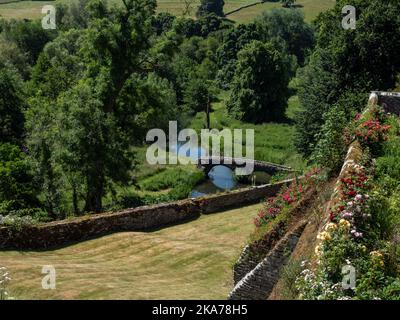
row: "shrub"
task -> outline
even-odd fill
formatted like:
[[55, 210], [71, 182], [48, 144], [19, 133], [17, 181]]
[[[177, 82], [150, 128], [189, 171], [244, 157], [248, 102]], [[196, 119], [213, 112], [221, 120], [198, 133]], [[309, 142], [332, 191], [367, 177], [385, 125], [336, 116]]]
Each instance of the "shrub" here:
[[318, 141], [314, 150], [311, 156], [311, 160], [316, 162], [319, 165], [331, 169], [332, 172], [337, 172], [340, 168], [343, 162], [343, 160], [346, 154], [347, 144], [344, 138], [344, 129], [348, 123], [346, 114], [344, 110], [338, 106], [335, 106], [323, 115], [324, 120], [324, 124], [323, 124], [317, 139]]
[[117, 199], [115, 203], [112, 207], [112, 210], [119, 210], [129, 208], [133, 208], [141, 206], [145, 203], [142, 197], [137, 194], [138, 193], [132, 192], [126, 192], [126, 191], [121, 194], [117, 195]]
[[196, 184], [205, 178], [203, 172], [188, 171], [181, 168], [168, 168], [168, 169], [150, 177], [140, 182], [139, 185], [142, 190], [153, 191], [158, 191], [167, 189], [175, 187], [180, 184], [185, 184], [189, 185]]

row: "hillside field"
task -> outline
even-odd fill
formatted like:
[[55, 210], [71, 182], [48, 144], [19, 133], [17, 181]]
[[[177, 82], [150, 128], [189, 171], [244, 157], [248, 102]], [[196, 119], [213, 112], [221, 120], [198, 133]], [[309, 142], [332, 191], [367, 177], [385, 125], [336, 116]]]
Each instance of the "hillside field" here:
[[[54, 1], [25, 1], [9, 2], [12, 0], [0, 0], [0, 16], [9, 19], [14, 18], [18, 19], [29, 18], [33, 19], [42, 17], [41, 8], [45, 5], [54, 3]], [[306, 20], [311, 21], [321, 12], [333, 7], [335, 0], [298, 0], [296, 2], [300, 9], [304, 12]], [[281, 3], [277, 2], [266, 2], [240, 11], [229, 16], [230, 19], [239, 22], [248, 22], [252, 20], [264, 10], [269, 10], [273, 8], [281, 7]], [[176, 15], [181, 15], [183, 10], [183, 0], [158, 0], [158, 11], [169, 12]], [[225, 0], [224, 12], [228, 12], [241, 6], [255, 2], [254, 0]], [[192, 14], [194, 16], [197, 4], [195, 3], [192, 10]], [[120, 0], [110, 0], [111, 3], [115, 2], [120, 3]], [[70, 0], [62, 0], [65, 1], [72, 1]]]

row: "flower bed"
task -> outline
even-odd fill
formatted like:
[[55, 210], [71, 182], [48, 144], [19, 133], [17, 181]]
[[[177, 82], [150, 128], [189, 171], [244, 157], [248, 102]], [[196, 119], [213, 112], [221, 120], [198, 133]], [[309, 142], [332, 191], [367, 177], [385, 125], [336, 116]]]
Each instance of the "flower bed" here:
[[314, 199], [313, 195], [317, 192], [322, 180], [321, 170], [318, 168], [312, 168], [300, 178], [295, 178], [291, 184], [281, 190], [276, 196], [268, 198], [263, 206], [259, 211], [257, 217], [254, 219], [255, 229], [251, 237], [251, 242], [248, 250], [251, 257], [260, 260], [265, 256], [282, 237], [287, 231], [290, 225], [294, 224]]
[[[303, 269], [296, 281], [296, 285], [300, 299], [400, 299], [400, 245], [393, 238], [400, 229], [400, 207], [398, 201], [392, 208], [393, 212], [389, 220], [389, 207], [384, 206], [385, 202], [382, 198], [382, 185], [387, 182], [376, 172], [373, 160], [369, 155], [379, 156], [385, 156], [385, 145], [398, 138], [398, 120], [384, 115], [375, 105], [363, 116], [356, 120], [355, 131], [355, 137], [362, 145], [364, 157], [361, 163], [355, 163], [353, 159], [347, 159], [347, 169], [339, 181], [338, 193], [329, 212], [329, 221], [318, 235], [314, 256], [311, 260], [302, 262]], [[400, 191], [400, 176], [394, 180]]]
[[257, 217], [255, 218], [254, 223], [256, 227], [256, 233], [264, 226], [281, 214], [286, 210], [290, 209], [293, 205], [301, 200], [305, 193], [312, 189], [311, 188], [315, 187], [317, 183], [317, 179], [320, 169], [318, 168], [313, 168], [307, 172], [302, 179], [295, 179], [287, 188], [283, 190], [274, 197], [268, 198], [264, 206], [259, 212]]

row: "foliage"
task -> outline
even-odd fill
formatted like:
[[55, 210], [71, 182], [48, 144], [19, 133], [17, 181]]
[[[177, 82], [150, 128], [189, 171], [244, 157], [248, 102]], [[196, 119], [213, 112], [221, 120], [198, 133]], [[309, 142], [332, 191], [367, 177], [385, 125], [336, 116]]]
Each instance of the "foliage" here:
[[284, 300], [296, 300], [299, 294], [296, 285], [296, 281], [298, 274], [302, 271], [301, 262], [297, 260], [293, 259], [289, 259], [288, 263], [284, 266], [280, 274], [280, 281], [282, 281], [281, 288], [281, 295]]
[[303, 65], [306, 56], [314, 44], [314, 32], [310, 25], [304, 22], [304, 16], [298, 11], [294, 10], [275, 9], [264, 13], [253, 22], [246, 24], [241, 24], [226, 31], [223, 36], [222, 42], [216, 53], [217, 57], [217, 62], [220, 69], [218, 76], [220, 86], [224, 88], [228, 87], [233, 77], [236, 66], [237, 56], [238, 52], [253, 40], [258, 40], [264, 42], [274, 42], [275, 47], [281, 51], [285, 51], [290, 55], [294, 55], [299, 64]]
[[18, 146], [12, 145], [8, 143], [0, 144], [0, 203], [7, 202], [7, 206], [9, 210], [16, 210], [28, 208], [34, 208], [40, 206], [37, 196], [37, 189], [34, 182], [33, 177], [30, 172], [30, 168], [25, 155]]
[[56, 2], [56, 11], [57, 13], [56, 18], [57, 28], [61, 30], [78, 29], [82, 29], [87, 28], [89, 19], [89, 11], [87, 6], [90, 0], [77, 0], [79, 1], [74, 1], [68, 4], [61, 2]]
[[24, 119], [23, 112], [26, 105], [24, 100], [25, 98], [21, 79], [16, 73], [14, 68], [7, 66], [0, 66], [0, 128], [1, 126], [0, 135], [0, 143], [8, 142], [13, 143], [18, 143], [21, 141], [24, 129]]
[[284, 119], [288, 96], [289, 70], [287, 57], [285, 55], [274, 48], [273, 44], [269, 43], [265, 44], [259, 41], [253, 41], [242, 49], [238, 54], [238, 60], [232, 87], [232, 92], [229, 100], [227, 103], [228, 110], [233, 113], [236, 118], [253, 123], [259, 123], [267, 121], [275, 121]]
[[144, 180], [139, 183], [140, 188], [144, 190], [154, 191], [158, 191], [174, 187], [187, 181], [190, 181], [190, 179], [196, 180], [195, 184], [197, 184], [204, 178], [204, 174], [202, 172], [192, 171], [183, 170], [182, 168], [169, 168], [159, 173]]
[[21, 77], [25, 79], [29, 76], [30, 67], [28, 61], [28, 57], [27, 53], [21, 51], [21, 49], [17, 46], [15, 42], [6, 39], [4, 35], [0, 33], [0, 55], [2, 58], [0, 62], [0, 68], [4, 68], [7, 65], [11, 66], [17, 70]]
[[334, 172], [337, 172], [340, 168], [343, 162], [344, 156], [345, 158], [347, 144], [344, 137], [344, 130], [348, 124], [346, 112], [336, 105], [324, 114], [324, 123], [319, 134], [318, 141], [314, 150], [311, 156], [311, 160], [316, 162], [319, 165], [329, 169]]
[[369, 148], [373, 154], [377, 154], [379, 152], [379, 148], [382, 144], [382, 142], [388, 140], [388, 132], [391, 127], [389, 124], [385, 124], [386, 118], [382, 109], [378, 107], [373, 107], [375, 108], [370, 108], [368, 112], [362, 116], [358, 115], [354, 125], [353, 133], [356, 139], [359, 140], [362, 145]]
[[247, 24], [240, 24], [237, 26], [228, 30], [224, 33], [222, 42], [216, 52], [216, 58], [219, 69], [218, 78], [219, 85], [223, 88], [228, 88], [234, 76], [237, 60], [237, 55], [239, 51], [243, 49], [245, 45], [249, 44], [252, 40], [261, 40], [261, 35], [255, 23], [251, 23]]
[[173, 24], [176, 18], [175, 16], [169, 13], [165, 12], [160, 12], [154, 17], [153, 22], [152, 24], [156, 31], [157, 35], [160, 35], [170, 30], [173, 26]]
[[223, 17], [224, 15], [223, 9], [224, 3], [225, 5], [224, 0], [201, 0], [200, 5], [198, 8], [196, 15], [200, 17], [209, 13], [213, 13], [219, 16]]
[[304, 16], [301, 11], [295, 10], [273, 9], [274, 10], [264, 12], [256, 21], [256, 23], [260, 29], [260, 33], [264, 40], [276, 39], [280, 42], [283, 42], [288, 53], [296, 56], [299, 64], [303, 65], [308, 52], [314, 46], [314, 32], [311, 26], [304, 21]]
[[[299, 151], [308, 156], [316, 145], [316, 139], [324, 122], [323, 117], [324, 113], [342, 97], [347, 91], [365, 94], [377, 88], [384, 90], [394, 87], [396, 82], [396, 77], [400, 68], [398, 31], [400, 20], [397, 13], [400, 9], [398, 1], [384, 1], [374, 0], [366, 2], [361, 0], [345, 1], [339, 0], [333, 9], [321, 14], [316, 21], [316, 31], [317, 46], [311, 57], [310, 62], [300, 74], [299, 94], [304, 110], [297, 122], [298, 134], [296, 145]], [[357, 9], [357, 26], [355, 30], [344, 30], [336, 18], [341, 16], [341, 10], [346, 5], [354, 5]], [[353, 110], [361, 111], [356, 104]], [[376, 12], [386, 12], [377, 16]]]
[[[154, 30], [151, 24], [155, 7], [155, 1], [124, 1], [124, 7], [109, 8], [102, 0], [91, 0], [86, 4], [87, 16], [87, 27], [79, 31], [71, 30], [64, 33], [45, 48], [33, 73], [32, 90], [36, 96], [31, 99], [31, 107], [28, 113], [29, 144], [43, 183], [43, 189], [48, 190], [46, 197], [49, 211], [54, 212], [63, 189], [71, 191], [75, 214], [81, 210], [78, 206], [79, 201], [83, 196], [85, 203], [83, 211], [102, 211], [102, 198], [112, 183], [126, 183], [128, 179], [128, 171], [132, 165], [132, 154], [129, 150], [130, 139], [134, 142], [142, 141], [145, 132], [151, 127], [165, 128], [172, 115], [176, 113], [175, 106], [175, 96], [168, 82], [151, 73], [153, 65], [151, 49]], [[45, 136], [40, 136], [41, 127], [47, 129]], [[43, 107], [47, 108], [48, 115], [42, 112]]]
[[13, 20], [9, 21], [2, 21], [2, 32], [6, 40], [10, 41], [16, 44], [22, 53], [27, 55], [30, 64], [34, 64], [36, 60], [46, 43], [47, 43], [56, 37], [58, 31], [54, 30], [45, 30], [43, 29], [39, 20], [31, 21], [26, 21]]

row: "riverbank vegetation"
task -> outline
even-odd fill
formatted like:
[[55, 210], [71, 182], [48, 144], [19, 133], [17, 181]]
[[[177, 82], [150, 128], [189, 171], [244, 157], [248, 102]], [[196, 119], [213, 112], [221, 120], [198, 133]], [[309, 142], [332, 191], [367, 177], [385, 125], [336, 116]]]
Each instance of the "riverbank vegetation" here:
[[[1, 141], [12, 152], [12, 159], [6, 150], [2, 159], [2, 179], [7, 183], [1, 194], [3, 216], [10, 212], [16, 220], [26, 217], [39, 221], [62, 219], [68, 216], [178, 199], [186, 198], [193, 187], [205, 178], [192, 167], [179, 167], [145, 166], [146, 132], [154, 127], [167, 131], [169, 121], [176, 120], [180, 128], [189, 126], [199, 130], [207, 126], [205, 119], [207, 108], [211, 111], [212, 122], [219, 128], [251, 127], [257, 123], [256, 159], [303, 166], [303, 162], [294, 150], [292, 121], [288, 116], [298, 107], [296, 97], [291, 98], [291, 107], [287, 113], [288, 100], [294, 89], [289, 87], [289, 80], [295, 76], [295, 70], [304, 63], [306, 53], [313, 45], [313, 32], [299, 11], [284, 9], [263, 14], [255, 22], [245, 25], [237, 25], [222, 17], [212, 8], [207, 12], [202, 12], [196, 20], [184, 17], [178, 18], [167, 13], [155, 14], [156, 2], [151, 0], [125, 1], [123, 6], [115, 6], [100, 0], [84, 0], [69, 5], [57, 1], [57, 30], [42, 30], [39, 21], [2, 20], [0, 24], [0, 44], [2, 59], [1, 66], [2, 97], [1, 104], [3, 127]], [[278, 22], [283, 19], [291, 23], [290, 30]], [[273, 82], [274, 86], [257, 87], [260, 82]], [[259, 60], [264, 61], [263, 68], [257, 73]], [[244, 72], [248, 72], [245, 83], [241, 80]], [[17, 163], [20, 171], [10, 170]]]

